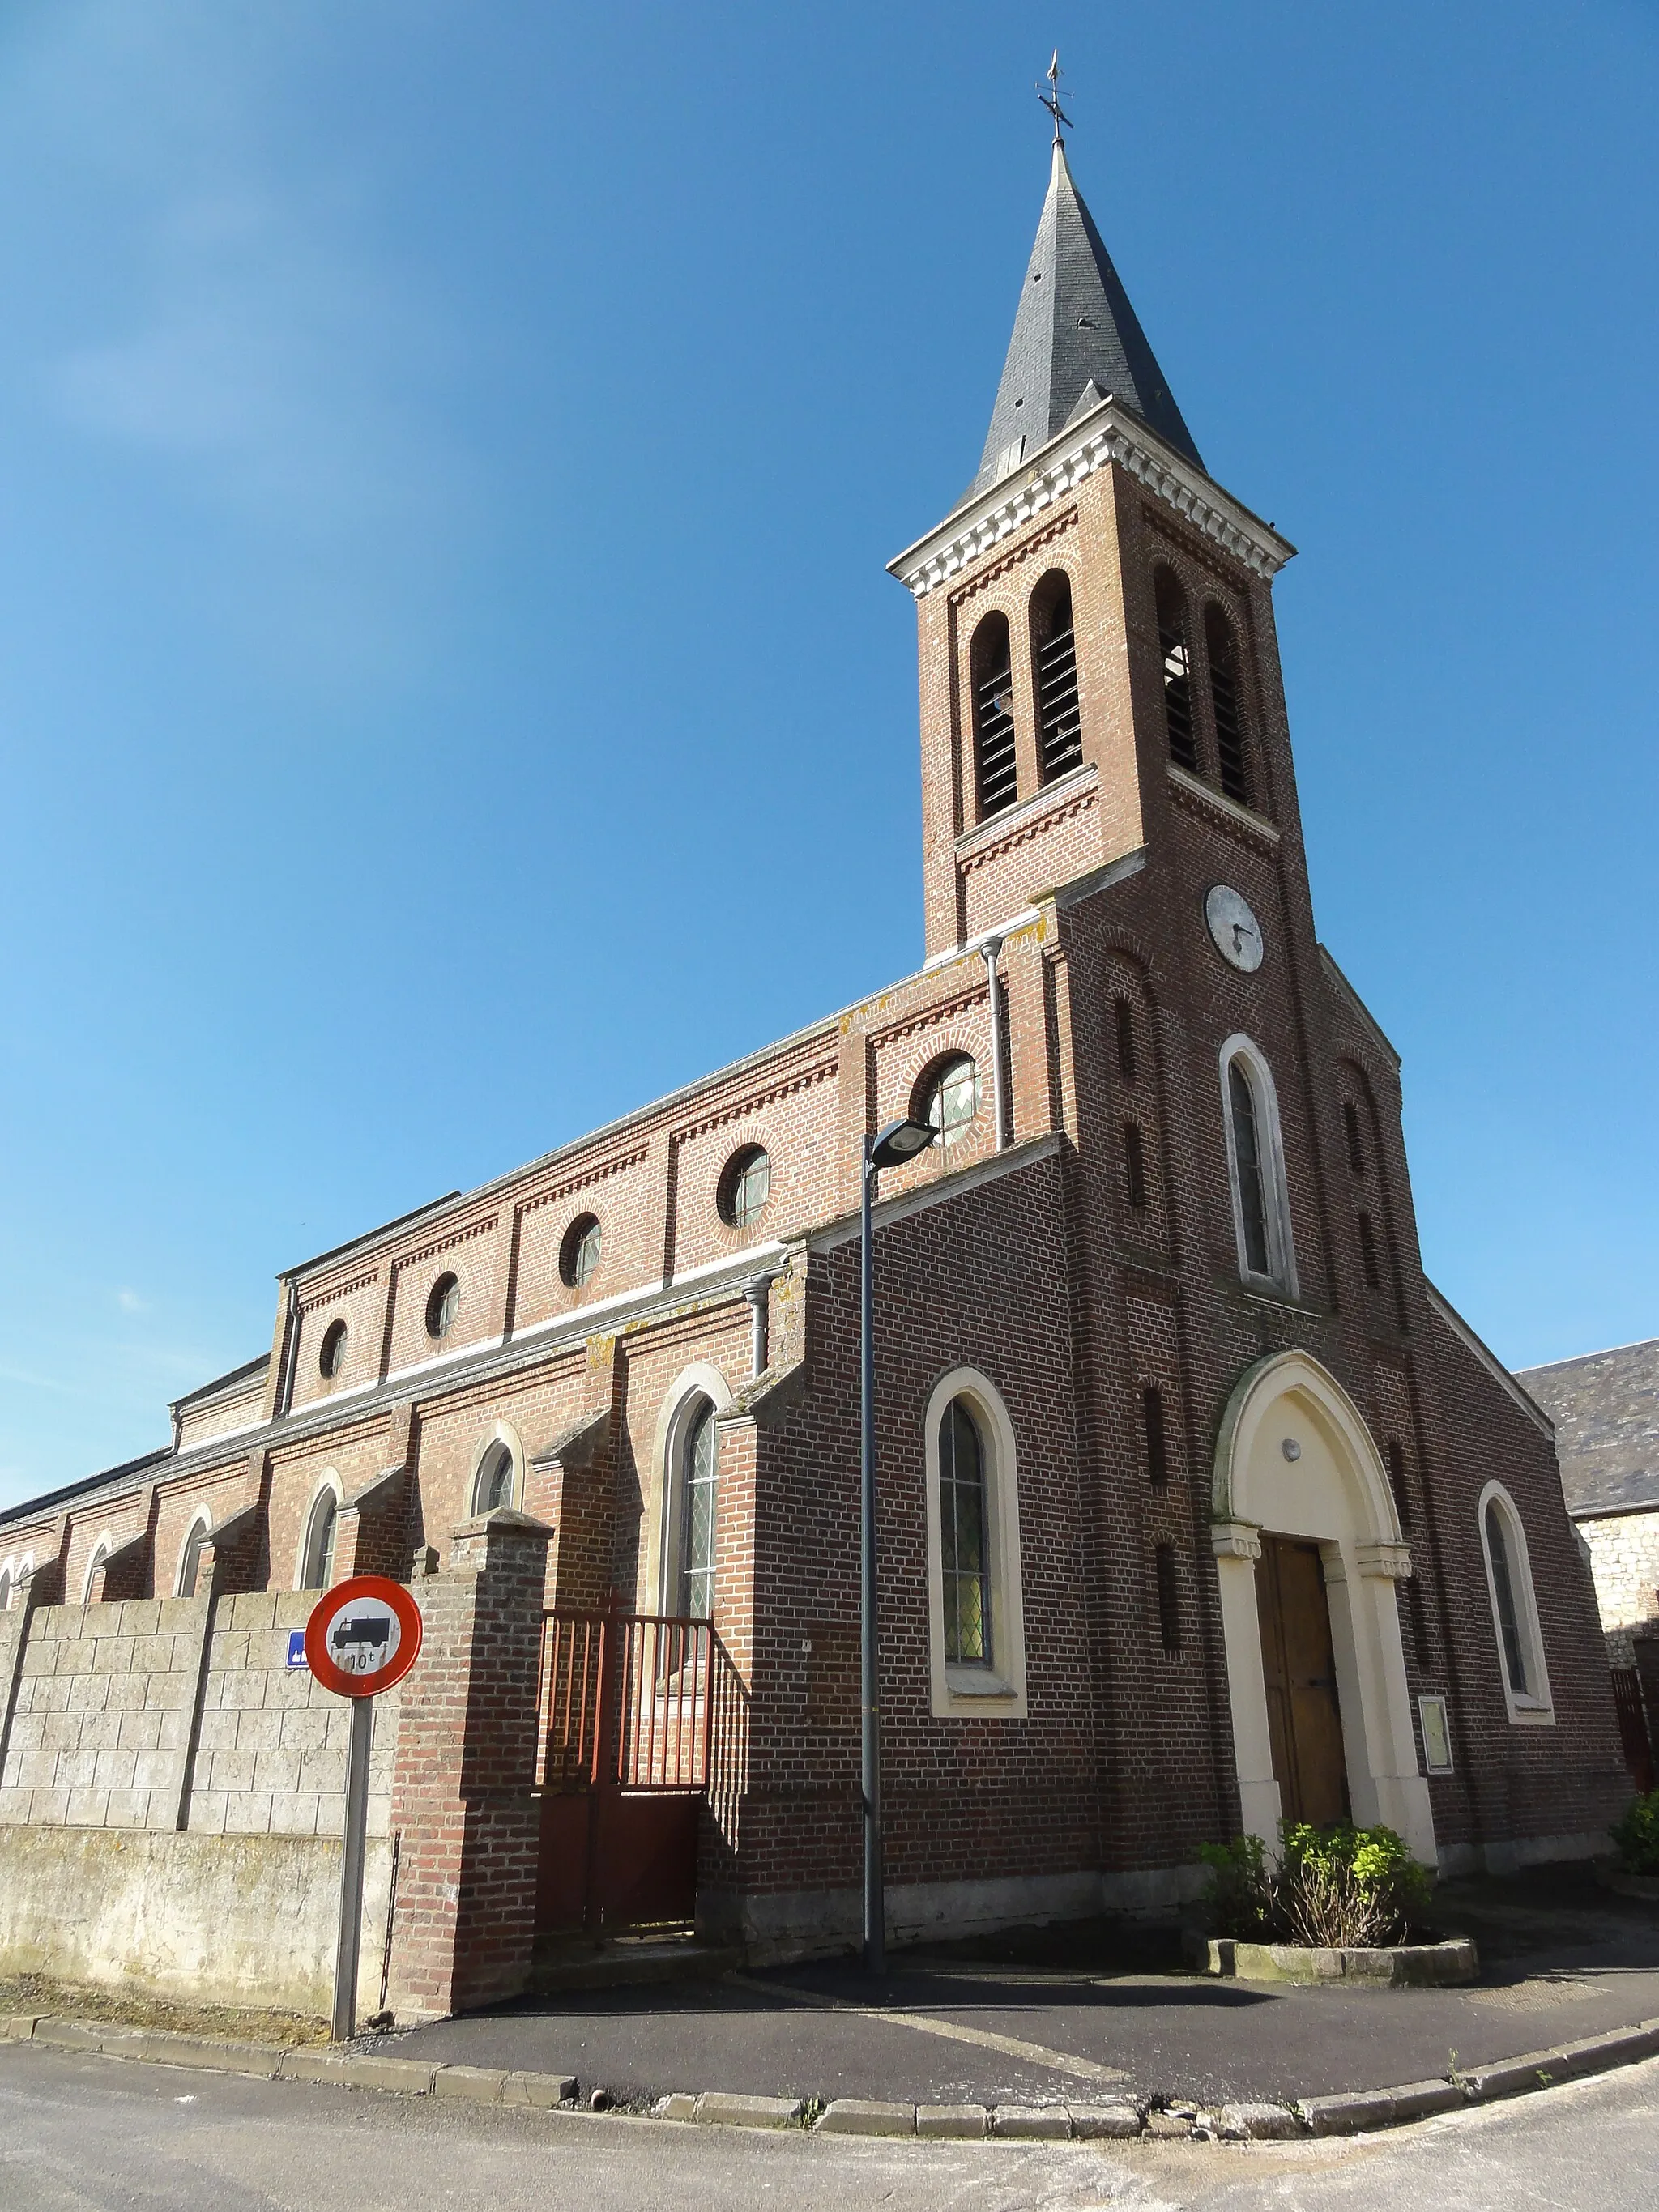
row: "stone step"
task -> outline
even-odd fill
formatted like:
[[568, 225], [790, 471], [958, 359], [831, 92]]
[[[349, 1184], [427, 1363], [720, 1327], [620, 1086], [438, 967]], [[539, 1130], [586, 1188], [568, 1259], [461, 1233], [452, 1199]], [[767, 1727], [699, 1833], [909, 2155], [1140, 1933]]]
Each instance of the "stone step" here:
[[717, 1978], [742, 1963], [738, 1948], [708, 1943], [688, 1934], [617, 1938], [597, 1942], [577, 1941], [539, 1946], [532, 1967], [531, 1987], [538, 1995], [695, 1979]]

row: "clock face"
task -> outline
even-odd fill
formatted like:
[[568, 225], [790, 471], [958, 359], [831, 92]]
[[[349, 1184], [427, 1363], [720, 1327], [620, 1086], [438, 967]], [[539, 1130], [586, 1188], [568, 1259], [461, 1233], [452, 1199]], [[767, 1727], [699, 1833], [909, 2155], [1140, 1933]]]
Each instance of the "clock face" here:
[[1205, 914], [1212, 938], [1224, 960], [1243, 972], [1253, 972], [1261, 965], [1264, 949], [1261, 927], [1247, 902], [1239, 892], [1224, 884], [1212, 886], [1205, 898]]

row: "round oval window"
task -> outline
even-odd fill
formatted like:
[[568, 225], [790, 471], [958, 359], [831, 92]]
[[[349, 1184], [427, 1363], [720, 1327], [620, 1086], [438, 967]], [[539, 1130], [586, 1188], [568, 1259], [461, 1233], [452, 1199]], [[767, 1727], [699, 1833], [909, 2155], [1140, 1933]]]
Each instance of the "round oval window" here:
[[569, 1287], [585, 1286], [597, 1269], [602, 1249], [602, 1231], [598, 1218], [590, 1213], [580, 1216], [568, 1229], [561, 1249], [560, 1270], [562, 1280]]
[[958, 1139], [971, 1126], [979, 1108], [979, 1081], [976, 1063], [969, 1055], [959, 1054], [940, 1064], [933, 1073], [926, 1089], [924, 1110], [920, 1117], [940, 1133], [940, 1141], [947, 1146]]
[[454, 1273], [446, 1273], [434, 1285], [428, 1297], [426, 1312], [426, 1327], [428, 1334], [434, 1340], [441, 1340], [450, 1332], [459, 1310], [461, 1287]]
[[336, 1319], [325, 1332], [319, 1352], [319, 1371], [325, 1379], [334, 1379], [343, 1369], [348, 1334], [346, 1322], [342, 1319]]
[[769, 1198], [769, 1157], [760, 1146], [750, 1146], [738, 1152], [728, 1164], [722, 1178], [720, 1209], [722, 1218], [731, 1225], [747, 1226], [758, 1218]]

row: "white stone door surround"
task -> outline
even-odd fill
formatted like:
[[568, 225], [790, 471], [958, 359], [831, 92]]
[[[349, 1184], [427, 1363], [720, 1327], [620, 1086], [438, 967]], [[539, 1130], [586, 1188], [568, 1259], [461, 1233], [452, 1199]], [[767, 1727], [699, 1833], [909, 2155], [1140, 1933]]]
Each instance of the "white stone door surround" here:
[[1384, 1823], [1402, 1834], [1415, 1856], [1431, 1868], [1437, 1860], [1428, 1786], [1419, 1771], [1394, 1585], [1413, 1571], [1383, 1464], [1361, 1414], [1335, 1377], [1305, 1352], [1286, 1352], [1264, 1358], [1244, 1371], [1229, 1400], [1218, 1438], [1213, 1471], [1212, 1524], [1243, 1829], [1275, 1846], [1282, 1805], [1272, 1760], [1255, 1572], [1264, 1532], [1318, 1543], [1327, 1585], [1350, 1801], [1357, 1825]]

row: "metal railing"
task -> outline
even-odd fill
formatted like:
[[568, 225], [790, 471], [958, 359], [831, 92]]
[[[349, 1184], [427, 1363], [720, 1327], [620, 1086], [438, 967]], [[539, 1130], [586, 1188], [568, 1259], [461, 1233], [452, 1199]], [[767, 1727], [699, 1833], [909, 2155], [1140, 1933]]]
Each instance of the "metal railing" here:
[[544, 1615], [540, 1682], [541, 1746], [537, 1786], [551, 1794], [574, 1794], [599, 1788], [702, 1793], [709, 1784], [711, 1735], [718, 1696], [715, 1682], [717, 1643], [706, 1620], [618, 1613], [579, 1613], [554, 1611]]

